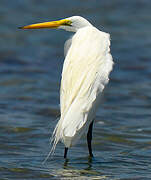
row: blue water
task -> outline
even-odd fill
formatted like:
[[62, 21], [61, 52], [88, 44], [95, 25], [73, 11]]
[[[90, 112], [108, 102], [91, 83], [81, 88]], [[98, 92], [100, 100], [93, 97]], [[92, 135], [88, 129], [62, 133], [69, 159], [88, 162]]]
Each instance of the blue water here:
[[[38, 0], [1, 0], [0, 5], [0, 70], [0, 180], [26, 179], [30, 180], [63, 179], [74, 179], [137, 180], [151, 179], [151, 49], [151, 40], [150, 36], [151, 32], [151, 1], [147, 0], [141, 0], [123, 1], [119, 0], [101, 1], [89, 0], [85, 1], [79, 0], [75, 1], [59, 0], [54, 1], [46, 0], [42, 1]], [[44, 164], [42, 164], [50, 149], [49, 142], [50, 137], [59, 116], [59, 90], [62, 66], [64, 61], [63, 52], [63, 45], [65, 41], [71, 34], [67, 32], [59, 30], [36, 30], [24, 31], [16, 29], [19, 26], [39, 22], [55, 20], [73, 15], [80, 15], [86, 18], [99, 29], [111, 34], [111, 39], [112, 43], [111, 50], [114, 59], [115, 65], [110, 77], [110, 82], [105, 90], [102, 103], [97, 114], [94, 125], [93, 140], [94, 159], [88, 159], [87, 144], [84, 136], [77, 145], [69, 150], [67, 162], [63, 158], [64, 145], [60, 143], [58, 144], [54, 158], [49, 160]]]

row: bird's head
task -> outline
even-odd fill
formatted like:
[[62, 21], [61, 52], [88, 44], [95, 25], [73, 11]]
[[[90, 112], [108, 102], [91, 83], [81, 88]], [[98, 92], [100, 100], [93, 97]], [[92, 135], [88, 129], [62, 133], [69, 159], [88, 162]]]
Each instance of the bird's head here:
[[54, 28], [63, 29], [67, 31], [70, 31], [75, 32], [79, 29], [87, 26], [92, 26], [87, 20], [82, 17], [78, 16], [71, 16], [73, 17], [66, 18], [61, 20], [48, 22], [38, 23], [25, 26], [21, 27], [18, 28], [23, 29], [35, 29], [48, 28], [52, 28], [50, 29]]

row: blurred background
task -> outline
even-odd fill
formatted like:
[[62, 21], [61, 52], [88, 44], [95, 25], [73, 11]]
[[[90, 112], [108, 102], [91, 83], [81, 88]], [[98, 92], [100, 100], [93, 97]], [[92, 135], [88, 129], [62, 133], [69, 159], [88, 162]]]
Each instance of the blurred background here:
[[[1, 0], [0, 5], [0, 103], [0, 180], [17, 179], [34, 179], [38, 180], [45, 179], [120, 179], [126, 180], [131, 179], [150, 179], [151, 175], [151, 81], [151, 16], [151, 1], [147, 0], [134, 0], [130, 1], [112, 0], [108, 1], [84, 0], [69, 1], [65, 0], [57, 0], [53, 1], [47, 0]], [[46, 164], [42, 164], [50, 149], [49, 142], [51, 134], [59, 116], [59, 90], [62, 66], [64, 60], [63, 45], [66, 39], [73, 34], [60, 30], [33, 30], [25, 31], [17, 29], [17, 27], [33, 23], [55, 20], [71, 16], [79, 15], [84, 17], [100, 30], [107, 32], [111, 34], [111, 50], [115, 64], [110, 77], [110, 81], [104, 93], [102, 104], [98, 110], [94, 126], [93, 139], [93, 146], [95, 158], [91, 162], [88, 157], [86, 139], [82, 138], [80, 142], [68, 152], [69, 158], [68, 162], [64, 162], [63, 156], [64, 146], [60, 143], [58, 144], [54, 158], [48, 160]]]

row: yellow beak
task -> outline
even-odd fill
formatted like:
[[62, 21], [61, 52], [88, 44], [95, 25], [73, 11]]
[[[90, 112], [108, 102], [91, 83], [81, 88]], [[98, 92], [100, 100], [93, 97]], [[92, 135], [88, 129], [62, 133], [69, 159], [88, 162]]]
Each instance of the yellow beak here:
[[19, 27], [19, 29], [34, 29], [49, 28], [57, 28], [61, 26], [71, 26], [71, 21], [66, 19], [62, 19], [64, 20], [53, 21], [49, 22], [39, 23], [28, 25], [27, 26]]

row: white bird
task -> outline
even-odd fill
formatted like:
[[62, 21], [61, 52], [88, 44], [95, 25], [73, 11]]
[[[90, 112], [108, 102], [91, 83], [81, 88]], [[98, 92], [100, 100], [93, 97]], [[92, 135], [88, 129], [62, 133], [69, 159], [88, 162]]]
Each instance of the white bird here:
[[82, 17], [78, 16], [73, 16], [62, 20], [49, 22], [40, 23], [19, 27], [22, 29], [28, 29], [51, 28], [56, 28], [74, 32], [75, 33], [70, 39], [66, 41], [65, 46], [65, 59], [63, 67], [61, 84], [60, 93], [60, 104], [61, 116], [59, 120], [53, 133], [53, 144], [52, 151], [53, 153], [57, 144], [60, 140], [65, 144], [64, 159], [67, 155], [68, 148], [74, 145], [81, 137], [87, 131], [87, 139], [89, 154], [91, 158], [93, 156], [91, 147], [92, 133], [93, 122], [95, 117], [96, 111], [101, 101], [101, 95], [103, 90], [105, 86], [109, 80], [109, 75], [112, 69], [113, 63], [112, 57], [110, 53], [110, 35], [95, 28], [92, 24]]

